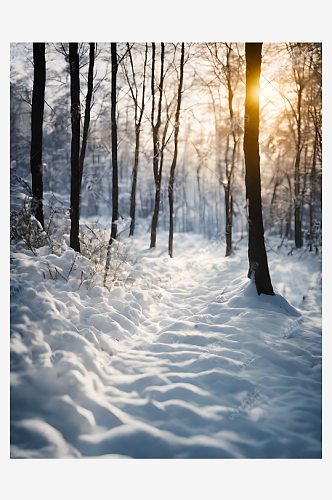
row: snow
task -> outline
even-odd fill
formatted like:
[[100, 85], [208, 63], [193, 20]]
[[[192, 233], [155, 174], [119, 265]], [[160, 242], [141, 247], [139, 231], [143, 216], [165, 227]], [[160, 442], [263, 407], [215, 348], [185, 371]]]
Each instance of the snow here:
[[82, 271], [88, 273], [91, 262], [80, 254], [71, 269], [76, 253], [67, 246], [68, 236], [63, 239], [63, 253], [55, 256], [46, 245], [36, 250], [36, 256], [21, 243], [11, 246], [11, 458], [320, 458], [322, 453], [321, 274], [321, 256], [298, 249], [288, 256], [290, 248], [287, 243], [278, 250], [279, 239], [267, 236], [269, 265], [276, 296], [258, 296], [254, 285], [247, 277], [247, 239], [242, 239], [232, 256], [224, 258], [224, 243], [217, 239], [215, 243], [193, 233], [175, 234], [173, 260], [167, 254], [168, 233], [158, 230], [156, 249], [148, 249], [148, 241], [142, 224], [134, 238], [128, 238], [128, 230], [121, 235], [122, 249], [127, 256], [122, 275], [130, 279], [114, 281], [109, 291], [98, 285], [91, 288], [84, 282], [80, 287]]

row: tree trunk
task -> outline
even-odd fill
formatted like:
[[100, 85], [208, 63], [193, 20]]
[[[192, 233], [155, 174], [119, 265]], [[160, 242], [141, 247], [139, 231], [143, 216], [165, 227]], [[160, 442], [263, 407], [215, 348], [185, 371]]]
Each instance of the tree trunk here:
[[302, 94], [302, 88], [300, 87], [298, 94], [298, 106], [297, 129], [297, 151], [295, 165], [294, 188], [294, 193], [295, 205], [294, 210], [295, 232], [295, 245], [297, 249], [302, 246], [301, 216], [300, 195], [300, 167], [301, 145], [301, 116]]
[[228, 93], [228, 102], [230, 118], [230, 124], [232, 132], [233, 143], [232, 162], [230, 170], [228, 164], [229, 136], [227, 137], [226, 154], [226, 176], [225, 197], [226, 234], [226, 252], [225, 256], [231, 255], [232, 251], [232, 212], [233, 208], [232, 187], [232, 178], [235, 165], [236, 149], [238, 141], [234, 131], [234, 124], [233, 99], [234, 96], [231, 83], [231, 67], [230, 63], [231, 45], [226, 44], [227, 49], [226, 66], [227, 91]]
[[118, 65], [117, 60], [116, 47], [116, 43], [112, 43], [111, 46], [112, 70], [112, 78], [111, 101], [111, 115], [112, 137], [112, 174], [113, 172], [112, 181], [112, 204], [113, 208], [112, 217], [112, 224], [110, 244], [111, 244], [113, 239], [116, 239], [117, 231], [117, 226], [116, 222], [118, 219], [118, 175], [117, 152], [117, 133], [116, 110], [116, 81]]
[[289, 190], [289, 204], [288, 217], [286, 227], [286, 235], [288, 239], [292, 239], [292, 211], [293, 203], [292, 190], [291, 181], [289, 176], [287, 172], [285, 172], [286, 177], [288, 182]]
[[184, 64], [184, 43], [182, 43], [181, 51], [180, 74], [180, 78], [178, 90], [177, 109], [176, 108], [175, 123], [174, 148], [174, 153], [170, 171], [169, 186], [168, 190], [169, 198], [170, 216], [169, 239], [168, 251], [171, 258], [173, 257], [173, 210], [174, 200], [173, 196], [174, 180], [178, 149], [178, 141], [180, 113], [183, 82]]
[[135, 220], [136, 198], [136, 194], [137, 174], [138, 170], [139, 148], [139, 130], [136, 130], [135, 136], [136, 136], [135, 152], [134, 163], [132, 178], [131, 202], [130, 211], [131, 222], [130, 227], [130, 236], [134, 236]]
[[232, 252], [232, 238], [231, 227], [230, 200], [230, 187], [228, 183], [225, 186], [225, 202], [226, 234], [226, 252], [225, 256], [229, 256]]
[[80, 93], [79, 70], [79, 66], [78, 43], [69, 43], [69, 50], [70, 73], [71, 81], [71, 117], [72, 129], [71, 152], [71, 188], [70, 213], [71, 219], [70, 242], [70, 247], [74, 249], [75, 251], [80, 252], [79, 234], [79, 206], [80, 184], [79, 154], [80, 146]]
[[79, 162], [80, 178], [80, 192], [81, 188], [83, 173], [83, 168], [89, 131], [90, 117], [91, 102], [93, 90], [93, 73], [95, 53], [95, 43], [90, 43], [89, 65], [88, 78], [88, 86], [86, 98], [85, 114], [84, 118], [83, 135], [82, 144]]
[[117, 234], [117, 226], [116, 222], [118, 219], [118, 176], [117, 153], [117, 134], [116, 111], [116, 80], [118, 67], [117, 56], [117, 50], [116, 43], [111, 43], [111, 57], [112, 71], [111, 94], [111, 122], [112, 144], [112, 217], [112, 222], [110, 240], [109, 239], [104, 278], [104, 286], [106, 286], [106, 281], [110, 265], [110, 248], [114, 240], [116, 240]]
[[[158, 221], [159, 212], [160, 198], [160, 193], [161, 177], [158, 172], [157, 174], [157, 178], [155, 182], [156, 188], [155, 196], [154, 209], [151, 228], [151, 239], [150, 248], [156, 247], [156, 232]], [[158, 156], [159, 152], [158, 151], [158, 147], [154, 147], [154, 156]]]
[[160, 197], [161, 177], [162, 173], [159, 169], [159, 157], [160, 153], [159, 148], [159, 130], [161, 122], [161, 111], [164, 75], [163, 73], [164, 61], [164, 43], [161, 43], [161, 69], [159, 89], [159, 98], [158, 113], [156, 125], [154, 125], [154, 100], [155, 96], [154, 89], [154, 75], [155, 53], [155, 45], [153, 42], [152, 47], [153, 56], [152, 63], [152, 79], [151, 83], [152, 101], [152, 112], [151, 119], [153, 131], [153, 168], [156, 191], [155, 195], [154, 212], [151, 227], [151, 239], [150, 248], [156, 247], [156, 231], [158, 220]]
[[245, 125], [244, 148], [246, 171], [246, 195], [249, 205], [249, 241], [248, 246], [249, 268], [248, 277], [255, 280], [256, 287], [258, 295], [263, 293], [269, 295], [274, 295], [270, 277], [264, 240], [264, 234], [261, 199], [260, 161], [259, 148], [259, 102], [260, 88], [259, 83], [261, 67], [261, 57], [262, 43], [246, 43], [246, 88], [245, 115], [250, 118]]
[[[135, 220], [136, 198], [137, 172], [138, 173], [139, 148], [140, 132], [141, 123], [143, 115], [145, 104], [145, 87], [146, 69], [148, 48], [148, 44], [146, 42], [143, 76], [142, 103], [141, 101], [140, 115], [138, 121], [136, 121], [138, 104], [137, 99], [137, 86], [136, 89], [136, 98], [134, 98], [135, 112], [135, 151], [134, 164], [132, 178], [131, 204], [130, 209], [131, 224], [130, 225], [130, 236], [134, 236]], [[134, 69], [129, 45], [128, 43], [128, 48], [131, 62], [132, 66], [133, 75], [134, 77]]]
[[315, 184], [316, 162], [316, 156], [318, 136], [318, 130], [316, 126], [315, 129], [315, 139], [314, 144], [313, 157], [312, 168], [310, 176], [310, 228], [309, 232], [310, 238], [310, 246], [309, 251], [312, 251], [313, 233], [313, 210], [315, 198]]
[[43, 183], [42, 160], [42, 137], [43, 123], [44, 101], [46, 74], [45, 51], [45, 43], [33, 43], [34, 76], [32, 102], [31, 125], [31, 153], [30, 160], [32, 179], [33, 205], [33, 213], [44, 229], [44, 219], [42, 203], [43, 195]]

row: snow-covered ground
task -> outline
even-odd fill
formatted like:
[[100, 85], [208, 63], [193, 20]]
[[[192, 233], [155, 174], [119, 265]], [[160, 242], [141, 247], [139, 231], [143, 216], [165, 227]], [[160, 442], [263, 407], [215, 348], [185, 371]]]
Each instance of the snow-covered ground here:
[[149, 242], [143, 230], [136, 230], [136, 237], [129, 239], [126, 232], [122, 234], [122, 250], [126, 256], [119, 279], [114, 281], [110, 291], [100, 286], [80, 285], [82, 272], [87, 273], [91, 264], [87, 258], [79, 255], [67, 279], [76, 253], [69, 248], [68, 234], [64, 239], [62, 255], [53, 255], [47, 246], [37, 249], [37, 257], [21, 243], [11, 246], [11, 457], [38, 458], [100, 457], [105, 458], [317, 458], [322, 454], [321, 440], [322, 410], [321, 256], [298, 249], [287, 255], [292, 247], [286, 243], [278, 250], [279, 239], [267, 236], [267, 247], [271, 277], [277, 296], [258, 296], [252, 282], [247, 279], [247, 238], [239, 242], [234, 255], [225, 259], [223, 239], [211, 241], [195, 234], [175, 234], [173, 260], [167, 254], [167, 233], [158, 230], [156, 249], [148, 249]]

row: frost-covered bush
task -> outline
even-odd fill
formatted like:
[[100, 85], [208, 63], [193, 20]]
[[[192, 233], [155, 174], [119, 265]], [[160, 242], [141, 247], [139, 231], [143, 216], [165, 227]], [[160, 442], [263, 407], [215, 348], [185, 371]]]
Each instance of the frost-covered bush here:
[[18, 209], [10, 211], [10, 236], [11, 242], [16, 243], [23, 241], [29, 249], [35, 254], [35, 249], [47, 244], [47, 236], [41, 225], [33, 215], [33, 198], [25, 197], [22, 201], [22, 206]]
[[54, 195], [48, 196], [43, 198], [44, 230], [34, 215], [34, 202], [32, 190], [28, 182], [17, 175], [13, 169], [11, 169], [10, 181], [11, 185], [10, 212], [10, 237], [12, 243], [17, 243], [22, 240], [27, 246], [35, 254], [35, 249], [47, 245], [51, 247], [51, 252], [60, 255], [65, 249], [64, 235], [69, 234], [70, 224], [70, 219], [69, 206], [68, 202], [63, 202]]
[[[128, 255], [124, 244], [119, 240], [115, 241], [109, 248], [110, 231], [96, 222], [89, 224], [84, 223], [84, 229], [80, 234], [80, 245], [81, 253], [91, 261], [91, 268], [89, 272], [85, 277], [83, 272], [83, 281], [87, 281], [89, 288], [97, 285], [104, 286], [108, 289], [117, 286], [128, 284], [130, 281], [130, 274], [126, 268], [128, 267]], [[109, 252], [109, 265], [106, 272], [106, 260]]]

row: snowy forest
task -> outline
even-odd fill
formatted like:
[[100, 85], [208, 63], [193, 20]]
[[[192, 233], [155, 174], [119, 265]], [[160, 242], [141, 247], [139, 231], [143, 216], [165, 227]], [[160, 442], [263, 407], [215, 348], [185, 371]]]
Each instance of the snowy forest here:
[[167, 42], [27, 43], [10, 43], [10, 458], [322, 458], [322, 43]]

